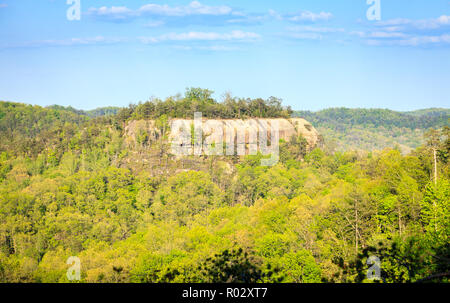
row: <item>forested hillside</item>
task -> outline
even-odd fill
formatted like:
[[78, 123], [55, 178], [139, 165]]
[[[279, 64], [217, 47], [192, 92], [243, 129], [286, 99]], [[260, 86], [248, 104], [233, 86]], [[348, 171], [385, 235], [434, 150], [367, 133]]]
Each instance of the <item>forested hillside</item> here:
[[[369, 256], [378, 256], [382, 263], [382, 282], [448, 281], [450, 248], [448, 239], [450, 234], [450, 131], [444, 114], [433, 114], [434, 122], [420, 120], [430, 112], [415, 115], [421, 128], [436, 127], [434, 131], [428, 132], [422, 145], [403, 156], [394, 144], [383, 150], [374, 152], [333, 151], [326, 147], [308, 150], [302, 137], [280, 144], [280, 162], [272, 167], [260, 166], [261, 156], [229, 157], [201, 156], [193, 168], [166, 152], [164, 138], [148, 147], [143, 139], [133, 150], [125, 143], [124, 130], [125, 120], [155, 118], [159, 127], [167, 127], [167, 118], [205, 109], [208, 117], [278, 117], [290, 114], [290, 109], [282, 107], [278, 99], [260, 100], [230, 98], [224, 104], [211, 99], [208, 91], [194, 89], [175, 100], [158, 100], [130, 106], [115, 113], [89, 115], [84, 112], [55, 106], [48, 108], [0, 101], [0, 282], [67, 282], [67, 258], [77, 256], [81, 262], [81, 282], [366, 282]], [[336, 122], [329, 120], [322, 127], [313, 113], [301, 115], [319, 128], [351, 124], [341, 120], [379, 129], [382, 115], [374, 120], [351, 115], [347, 110], [336, 111]], [[142, 161], [149, 150], [160, 156], [158, 172], [131, 164], [127, 159]], [[386, 113], [385, 127], [412, 129], [415, 122]], [[436, 153], [437, 179], [434, 179], [434, 149]], [[333, 115], [331, 111], [319, 119]]]
[[348, 150], [381, 150], [387, 147], [392, 147], [397, 145], [403, 153], [407, 153], [424, 143], [424, 134], [431, 128], [439, 129], [448, 124], [450, 117], [450, 109], [427, 109], [409, 112], [398, 112], [385, 109], [362, 109], [332, 108], [316, 112], [304, 111], [298, 111], [294, 112], [294, 116], [304, 118], [311, 122], [319, 131], [323, 135], [326, 142], [330, 148], [334, 148], [341, 151]]

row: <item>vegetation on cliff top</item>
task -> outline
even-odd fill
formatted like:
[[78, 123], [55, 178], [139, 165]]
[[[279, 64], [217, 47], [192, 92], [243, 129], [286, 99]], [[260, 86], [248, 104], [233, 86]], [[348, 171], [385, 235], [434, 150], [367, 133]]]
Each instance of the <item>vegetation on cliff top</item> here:
[[293, 111], [288, 107], [283, 107], [279, 98], [271, 97], [266, 100], [259, 98], [255, 99], [234, 97], [229, 94], [225, 94], [223, 102], [219, 102], [212, 98], [213, 91], [197, 88], [187, 89], [184, 96], [179, 95], [170, 97], [163, 101], [159, 99], [154, 98], [146, 102], [135, 105], [131, 105], [118, 113], [121, 120], [130, 119], [156, 119], [162, 115], [166, 115], [173, 118], [182, 118], [193, 119], [195, 112], [201, 112], [204, 118], [238, 119], [255, 118], [289, 118]]

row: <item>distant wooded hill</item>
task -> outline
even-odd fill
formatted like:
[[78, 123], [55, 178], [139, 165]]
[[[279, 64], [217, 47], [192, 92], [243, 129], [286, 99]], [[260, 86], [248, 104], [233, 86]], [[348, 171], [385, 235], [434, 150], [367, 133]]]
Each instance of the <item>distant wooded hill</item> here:
[[408, 152], [409, 150], [417, 147], [423, 143], [423, 135], [429, 128], [439, 129], [449, 124], [450, 113], [450, 109], [433, 108], [407, 112], [399, 112], [386, 109], [360, 109], [338, 108], [331, 108], [315, 112], [307, 111], [295, 111], [293, 116], [304, 118], [313, 124], [323, 136], [325, 142], [330, 148], [334, 148], [338, 150], [380, 150], [385, 148], [398, 146], [404, 152]]
[[70, 111], [72, 112], [80, 115], [84, 115], [93, 118], [103, 116], [107, 116], [116, 115], [119, 111], [122, 108], [118, 107], [102, 107], [91, 110], [79, 110], [72, 107], [71, 106], [67, 107], [62, 106], [58, 105], [52, 105], [52, 106], [45, 107], [49, 109], [60, 110]]

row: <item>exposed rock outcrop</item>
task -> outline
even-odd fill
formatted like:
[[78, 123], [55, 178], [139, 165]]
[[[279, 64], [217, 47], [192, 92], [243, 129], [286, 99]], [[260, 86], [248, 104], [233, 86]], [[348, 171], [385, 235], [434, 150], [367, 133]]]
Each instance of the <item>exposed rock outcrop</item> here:
[[[315, 147], [319, 142], [319, 134], [315, 128], [306, 120], [299, 118], [293, 118], [291, 119], [249, 119], [245, 120], [229, 119], [213, 120], [215, 119], [203, 119], [201, 123], [202, 135], [205, 140], [209, 142], [231, 142], [226, 140], [232, 140], [237, 146], [241, 145], [256, 144], [258, 139], [258, 134], [262, 129], [267, 130], [269, 139], [272, 131], [277, 130], [279, 138], [289, 142], [292, 137], [301, 135], [307, 140], [309, 148]], [[141, 144], [146, 142], [150, 143], [159, 139], [161, 135], [161, 131], [156, 126], [155, 121], [151, 120], [135, 120], [129, 122], [125, 128], [126, 142], [129, 145]], [[179, 140], [183, 133], [190, 133], [194, 126], [194, 120], [180, 119], [173, 119], [169, 121], [169, 132], [168, 137], [171, 142]]]

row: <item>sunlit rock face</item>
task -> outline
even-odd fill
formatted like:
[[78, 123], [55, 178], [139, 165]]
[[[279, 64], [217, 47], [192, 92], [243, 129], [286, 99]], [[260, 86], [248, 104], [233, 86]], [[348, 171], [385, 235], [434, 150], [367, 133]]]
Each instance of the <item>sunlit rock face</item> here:
[[293, 119], [289, 119], [289, 121], [294, 127], [296, 131], [297, 135], [302, 135], [308, 142], [308, 146], [309, 144], [310, 148], [314, 148], [319, 143], [319, 139], [320, 137], [318, 131], [313, 127], [311, 123], [310, 123], [304, 119], [300, 118], [291, 118]]
[[[290, 119], [248, 119], [244, 120], [232, 119], [204, 119], [200, 120], [174, 119], [170, 120], [166, 135], [170, 142], [190, 142], [191, 135], [195, 133], [195, 137], [201, 134], [203, 138], [203, 142], [208, 144], [231, 143], [237, 148], [248, 150], [256, 147], [262, 132], [266, 132], [268, 140], [273, 137], [274, 132], [277, 132], [278, 138], [288, 142], [292, 137], [301, 135], [307, 140], [309, 148], [315, 147], [319, 141], [319, 134], [315, 128], [306, 120], [299, 118], [294, 118]], [[161, 131], [152, 120], [137, 120], [129, 122], [125, 129], [126, 136], [125, 140], [128, 145], [139, 144], [145, 142], [149, 143], [157, 141], [161, 138]]]

